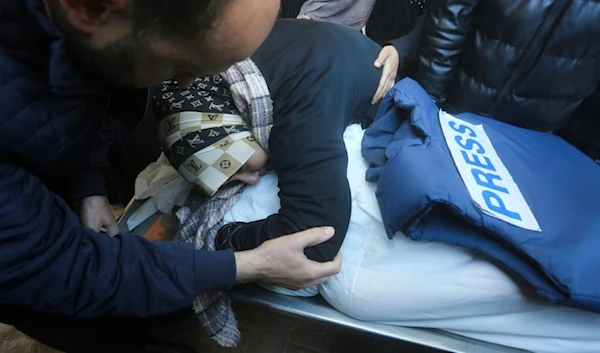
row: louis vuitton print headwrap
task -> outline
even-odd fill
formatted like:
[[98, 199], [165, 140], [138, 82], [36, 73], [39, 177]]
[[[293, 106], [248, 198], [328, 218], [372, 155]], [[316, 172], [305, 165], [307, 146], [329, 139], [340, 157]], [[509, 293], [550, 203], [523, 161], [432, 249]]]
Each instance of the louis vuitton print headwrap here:
[[[188, 91], [165, 83], [160, 90], [160, 102], [156, 112], [162, 117], [179, 113], [174, 121], [163, 121], [161, 126], [165, 149], [174, 154], [170, 157], [173, 163], [184, 163], [178, 156], [176, 142], [183, 140], [183, 148], [192, 148], [194, 143], [202, 139], [207, 147], [195, 146], [201, 151], [210, 147], [213, 151], [224, 148], [217, 142], [207, 142], [210, 136], [196, 136], [205, 129], [188, 130], [187, 113], [191, 111], [204, 113], [194, 119], [208, 131], [218, 128], [236, 128], [239, 132], [227, 132], [231, 146], [239, 141], [254, 142], [244, 137], [249, 129], [239, 121], [238, 114], [250, 123], [252, 135], [263, 149], [268, 152], [270, 131], [273, 125], [273, 104], [267, 83], [260, 70], [250, 58], [235, 64], [220, 76], [205, 78], [197, 81]], [[210, 198], [196, 188], [190, 192], [185, 205], [176, 213], [181, 223], [176, 236], [176, 240], [193, 243], [196, 249], [209, 250], [216, 250], [216, 238], [223, 224], [224, 215], [239, 199], [244, 188], [244, 184], [235, 184], [220, 189]], [[237, 345], [241, 336], [231, 305], [228, 292], [214, 291], [200, 294], [193, 302], [193, 308], [200, 322], [210, 336], [222, 346], [231, 347]], [[221, 166], [222, 158], [215, 168], [216, 157], [214, 157], [215, 162], [205, 161], [203, 166], [208, 165], [215, 169]], [[208, 105], [210, 113], [197, 108]], [[232, 146], [222, 153], [233, 154]], [[227, 87], [221, 86], [221, 77], [227, 82]], [[189, 135], [191, 144], [186, 139]], [[210, 150], [203, 156], [208, 156]], [[223, 121], [214, 122], [219, 119]]]
[[259, 147], [253, 137], [249, 126], [239, 113], [232, 99], [228, 84], [220, 75], [197, 79], [189, 89], [174, 89], [176, 83], [169, 81], [162, 83], [163, 87], [170, 88], [164, 92], [157, 92], [154, 98], [155, 108], [163, 118], [159, 123], [158, 132], [162, 150], [174, 168], [188, 181], [200, 187], [208, 196], [212, 196], [222, 186], [240, 169]]

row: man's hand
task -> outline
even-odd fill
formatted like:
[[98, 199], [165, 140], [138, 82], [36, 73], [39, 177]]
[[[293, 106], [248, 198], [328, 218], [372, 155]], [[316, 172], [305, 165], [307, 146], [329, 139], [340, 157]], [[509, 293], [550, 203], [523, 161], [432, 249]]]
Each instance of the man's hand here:
[[400, 63], [400, 58], [397, 51], [393, 45], [384, 46], [374, 64], [377, 69], [379, 69], [383, 66], [382, 74], [378, 88], [373, 98], [371, 103], [375, 104], [381, 100], [385, 95], [394, 85]]
[[332, 227], [323, 227], [310, 229], [306, 231], [285, 236], [270, 240], [253, 250], [235, 253], [237, 269], [236, 283], [241, 283], [255, 281], [261, 281], [295, 290], [310, 287], [324, 282], [331, 276], [339, 273], [341, 266], [341, 256], [339, 252], [333, 261], [322, 263], [316, 262], [307, 258], [304, 253], [305, 248], [320, 244], [330, 239], [335, 233]]
[[103, 196], [93, 196], [82, 199], [77, 203], [77, 207], [82, 224], [87, 227], [97, 232], [105, 233], [110, 236], [113, 236], [119, 233], [119, 228], [110, 208], [108, 200]]

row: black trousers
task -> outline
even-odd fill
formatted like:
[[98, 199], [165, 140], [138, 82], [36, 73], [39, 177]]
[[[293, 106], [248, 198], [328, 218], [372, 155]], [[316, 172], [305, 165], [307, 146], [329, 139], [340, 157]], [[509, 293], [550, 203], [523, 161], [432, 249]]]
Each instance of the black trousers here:
[[189, 319], [193, 314], [191, 308], [175, 313], [149, 318], [118, 318], [80, 319], [40, 314], [23, 309], [8, 307], [0, 307], [0, 322], [12, 325], [27, 335], [52, 348], [69, 353], [196, 353], [195, 348], [184, 344], [159, 339], [154, 336], [151, 331], [161, 326], [178, 323]]

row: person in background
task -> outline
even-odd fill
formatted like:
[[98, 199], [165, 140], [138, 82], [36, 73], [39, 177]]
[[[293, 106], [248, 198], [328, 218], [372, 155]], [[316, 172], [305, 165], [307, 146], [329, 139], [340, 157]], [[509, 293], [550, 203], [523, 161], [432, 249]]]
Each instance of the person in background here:
[[[169, 121], [178, 121], [188, 134], [183, 137], [175, 123], [171, 123], [172, 129], [161, 129], [163, 151], [173, 166], [190, 182], [197, 186], [195, 192], [210, 198], [220, 189], [232, 188], [231, 180], [255, 185], [267, 167], [272, 168], [279, 177], [279, 193], [281, 208], [278, 213], [262, 220], [247, 223], [239, 222], [223, 225], [218, 231], [217, 248], [230, 248], [238, 252], [256, 248], [268, 240], [326, 224], [333, 225], [337, 234], [328, 241], [305, 250], [306, 257], [319, 262], [331, 261], [339, 251], [349, 224], [351, 199], [347, 176], [347, 156], [343, 136], [346, 127], [354, 123], [371, 124], [378, 109], [369, 102], [379, 82], [380, 72], [370, 66], [380, 47], [368, 38], [346, 27], [329, 23], [283, 19], [277, 21], [271, 34], [251, 57], [263, 76], [273, 103], [272, 128], [267, 135], [269, 148], [267, 152], [255, 142], [239, 141], [228, 134], [244, 135], [236, 127], [241, 119], [237, 114], [238, 109], [233, 105], [228, 83], [219, 77], [199, 80], [187, 88], [178, 87], [174, 82], [163, 83], [163, 87], [154, 98], [155, 111], [162, 125], [169, 126]], [[205, 172], [197, 175], [189, 163], [210, 160], [221, 153], [221, 149], [212, 148], [219, 143], [207, 137], [212, 133], [225, 141], [233, 140], [245, 148], [226, 143], [234, 150], [247, 151], [243, 158], [237, 155], [235, 163], [227, 162], [224, 169], [219, 163], [214, 163], [217, 173], [206, 167], [198, 169]], [[168, 100], [173, 97], [183, 101], [182, 107], [172, 107]], [[192, 150], [185, 141], [193, 140], [197, 135], [202, 137]], [[210, 219], [210, 206], [206, 212], [200, 208], [203, 219]], [[207, 123], [202, 119], [211, 114], [217, 117]]]
[[367, 35], [377, 42], [384, 45], [375, 63], [376, 68], [383, 67], [382, 80], [373, 102], [379, 101], [395, 83], [397, 79], [413, 75], [414, 73], [420, 38], [424, 23], [428, 0], [379, 0], [375, 2], [373, 10], [366, 26], [367, 30]]
[[326, 21], [343, 24], [360, 31], [366, 24], [366, 34], [377, 42], [382, 45], [382, 49], [374, 63], [375, 67], [382, 70], [382, 74], [378, 88], [372, 100], [372, 104], [379, 102], [396, 82], [398, 76], [405, 76], [410, 73], [418, 50], [418, 42], [423, 26], [424, 18], [423, 14], [426, 9], [427, 0], [382, 0], [378, 1], [370, 0], [336, 0], [332, 1], [320, 0], [306, 0], [297, 18], [301, 19]]
[[298, 19], [302, 19], [331, 22], [348, 26], [360, 32], [366, 24], [374, 5], [375, 0], [338, 0], [334, 1], [326, 0], [306, 0], [297, 16]]
[[[271, 241], [254, 250], [234, 253], [230, 250], [212, 252], [198, 251], [186, 244], [175, 242], [151, 243], [138, 236], [120, 235], [103, 193], [102, 181], [97, 168], [103, 163], [102, 153], [93, 152], [125, 136], [140, 121], [146, 107], [147, 88], [172, 77], [185, 86], [198, 76], [217, 73], [252, 54], [269, 33], [280, 8], [278, 0], [178, 1], [176, 5], [167, 0], [0, 0], [0, 216], [0, 321], [14, 325], [33, 336], [42, 333], [56, 345], [57, 336], [71, 333], [62, 351], [116, 351], [122, 341], [129, 345], [122, 350], [130, 352], [143, 351], [144, 324], [135, 324], [120, 317], [141, 318], [185, 310], [199, 293], [214, 290], [228, 290], [236, 283], [258, 280], [299, 287], [310, 286], [339, 271], [340, 259], [325, 263], [310, 262], [303, 253], [304, 246], [325, 241], [334, 235], [332, 228], [319, 228]], [[110, 103], [129, 99], [141, 103], [122, 112]], [[68, 202], [78, 203], [78, 215], [70, 208]]]
[[598, 164], [600, 164], [600, 83], [594, 93], [583, 101], [563, 128], [559, 129], [554, 133], [567, 141], [594, 160]]
[[552, 131], [565, 125], [584, 99], [592, 94], [600, 80], [600, 3], [592, 0], [571, 1], [557, 0], [542, 2], [527, 0], [498, 1], [494, 0], [430, 0], [428, 14], [424, 25], [417, 62], [416, 79], [421, 85], [442, 107], [450, 112], [470, 112], [489, 117], [522, 127], [544, 131]]

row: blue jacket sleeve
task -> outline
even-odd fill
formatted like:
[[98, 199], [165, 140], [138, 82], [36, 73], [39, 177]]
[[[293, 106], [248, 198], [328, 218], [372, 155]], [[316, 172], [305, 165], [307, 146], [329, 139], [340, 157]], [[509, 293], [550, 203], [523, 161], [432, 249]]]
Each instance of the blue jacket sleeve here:
[[25, 170], [0, 159], [0, 274], [0, 305], [14, 305], [50, 314], [89, 318], [107, 315], [138, 317], [144, 317], [181, 310], [190, 305], [195, 297], [200, 293], [213, 290], [228, 290], [233, 284], [236, 272], [234, 255], [231, 251], [208, 252], [195, 250], [190, 244], [175, 242], [162, 242], [152, 243], [140, 237], [131, 235], [119, 235], [113, 238], [93, 232], [80, 224], [78, 218], [61, 199], [46, 189], [44, 184]]
[[72, 174], [69, 178], [66, 197], [67, 197], [69, 201], [74, 200], [80, 200], [87, 197], [94, 196], [106, 196], [107, 194], [105, 181], [103, 172], [99, 169], [84, 169]]

